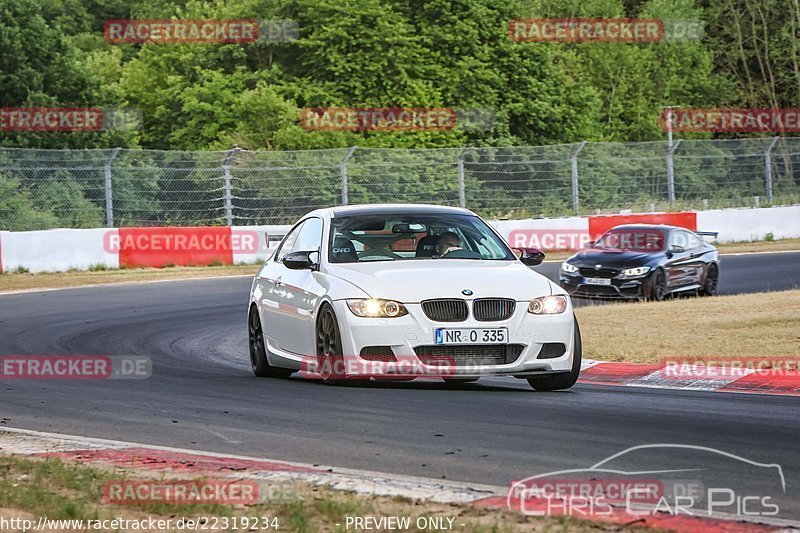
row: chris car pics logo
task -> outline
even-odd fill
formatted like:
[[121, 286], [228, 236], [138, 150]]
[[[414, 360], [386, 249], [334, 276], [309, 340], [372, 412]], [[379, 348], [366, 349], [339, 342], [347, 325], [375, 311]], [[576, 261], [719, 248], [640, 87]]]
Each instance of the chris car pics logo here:
[[781, 465], [760, 462], [718, 449], [684, 444], [648, 444], [629, 448], [587, 467], [538, 474], [512, 483], [507, 496], [507, 505], [510, 510], [533, 516], [619, 516], [632, 520], [654, 515], [722, 517], [726, 516], [770, 518], [778, 516], [782, 505], [788, 501], [785, 479]]

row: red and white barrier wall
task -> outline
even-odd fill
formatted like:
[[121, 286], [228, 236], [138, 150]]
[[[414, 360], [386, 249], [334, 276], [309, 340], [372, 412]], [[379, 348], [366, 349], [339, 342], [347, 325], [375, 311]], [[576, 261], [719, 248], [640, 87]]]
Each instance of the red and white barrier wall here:
[[763, 240], [770, 234], [773, 239], [800, 238], [800, 205], [786, 207], [729, 209], [671, 213], [631, 213], [577, 217], [491, 221], [495, 227], [512, 246], [534, 247], [546, 250], [575, 250], [598, 237], [607, 230], [620, 224], [637, 223], [664, 224], [679, 226], [698, 231], [718, 232], [717, 243]]
[[22, 232], [0, 232], [0, 271], [12, 271], [22, 268], [34, 273], [74, 270], [87, 270], [92, 267], [102, 266], [110, 269], [123, 268], [176, 266], [225, 265], [262, 261], [272, 252], [266, 236], [282, 237], [288, 226], [273, 225], [267, 226], [212, 227], [159, 227], [107, 229], [62, 229]]
[[[282, 225], [263, 226], [134, 228], [106, 229], [59, 229], [24, 232], [0, 231], [0, 272], [24, 268], [31, 272], [55, 272], [73, 269], [84, 270], [101, 265], [107, 268], [150, 267], [253, 263], [263, 260], [272, 252], [266, 234], [276, 238], [283, 236], [290, 226]], [[760, 240], [771, 234], [774, 239], [800, 238], [800, 206], [753, 209], [735, 209], [674, 213], [649, 213], [537, 219], [491, 221], [512, 246], [528, 246], [551, 250], [577, 250], [612, 227], [627, 223], [650, 223], [675, 225], [701, 231], [715, 231], [719, 233], [717, 242]]]

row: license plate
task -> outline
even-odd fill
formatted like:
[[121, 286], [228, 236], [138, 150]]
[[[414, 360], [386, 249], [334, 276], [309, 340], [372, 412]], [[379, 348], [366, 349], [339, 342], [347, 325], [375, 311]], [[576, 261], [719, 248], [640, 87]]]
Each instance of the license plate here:
[[604, 285], [608, 286], [611, 285], [611, 278], [601, 278], [583, 277], [583, 284], [596, 285]]
[[504, 344], [508, 343], [508, 332], [507, 328], [436, 328], [435, 333], [435, 344], [439, 345], [460, 344]]

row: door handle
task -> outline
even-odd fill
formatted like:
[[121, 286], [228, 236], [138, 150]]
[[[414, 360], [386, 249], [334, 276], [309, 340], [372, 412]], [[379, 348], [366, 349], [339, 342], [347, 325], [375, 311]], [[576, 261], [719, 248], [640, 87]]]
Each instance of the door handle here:
[[281, 278], [280, 276], [274, 280], [274, 285], [277, 287], [279, 287], [283, 285], [283, 283]]

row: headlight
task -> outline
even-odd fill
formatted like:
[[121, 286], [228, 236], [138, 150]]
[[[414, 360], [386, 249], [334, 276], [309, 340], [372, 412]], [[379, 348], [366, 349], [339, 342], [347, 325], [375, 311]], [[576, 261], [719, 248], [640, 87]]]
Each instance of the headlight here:
[[390, 318], [403, 316], [409, 313], [403, 304], [395, 301], [376, 299], [355, 299], [346, 301], [349, 308], [355, 315], [360, 317], [381, 318]]
[[564, 312], [567, 308], [567, 297], [563, 295], [553, 295], [533, 299], [528, 306], [528, 312], [534, 314], [540, 315], [545, 314], [559, 314]]
[[561, 269], [565, 272], [569, 273], [573, 273], [578, 271], [578, 268], [566, 262], [562, 262]]
[[622, 271], [622, 275], [627, 276], [640, 276], [645, 274], [650, 271], [650, 267], [636, 267], [634, 268], [625, 269]]

